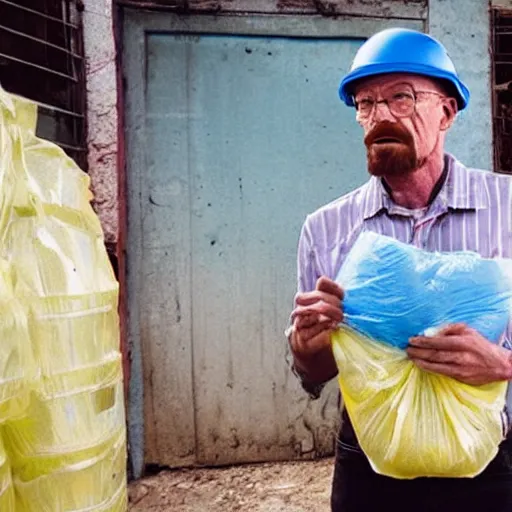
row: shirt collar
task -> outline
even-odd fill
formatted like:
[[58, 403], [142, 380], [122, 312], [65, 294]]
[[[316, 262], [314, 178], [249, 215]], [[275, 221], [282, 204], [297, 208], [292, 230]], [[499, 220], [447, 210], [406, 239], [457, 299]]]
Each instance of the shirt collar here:
[[439, 195], [441, 199], [445, 199], [446, 203], [450, 208], [455, 209], [469, 210], [484, 209], [489, 207], [489, 199], [486, 188], [479, 177], [480, 172], [467, 168], [460, 162], [448, 153], [445, 157], [450, 167], [446, 185]]
[[[450, 154], [445, 154], [445, 164], [448, 168], [446, 179], [437, 196], [431, 206], [437, 209], [443, 209], [474, 210], [488, 207], [489, 201], [485, 189], [477, 178], [476, 173], [466, 167]], [[372, 176], [366, 186], [363, 209], [363, 215], [365, 220], [377, 215], [380, 211], [386, 210], [389, 214], [403, 209], [394, 203], [383, 184], [381, 178]]]

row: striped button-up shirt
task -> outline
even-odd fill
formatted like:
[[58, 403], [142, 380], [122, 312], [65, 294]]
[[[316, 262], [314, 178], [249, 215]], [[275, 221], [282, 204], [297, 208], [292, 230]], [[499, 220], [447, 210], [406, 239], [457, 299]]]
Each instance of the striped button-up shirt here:
[[[308, 215], [302, 229], [298, 252], [298, 292], [314, 290], [318, 277], [323, 275], [335, 279], [348, 253], [361, 231], [366, 230], [389, 236], [428, 251], [473, 251], [487, 258], [512, 258], [512, 180], [509, 176], [473, 169], [468, 169], [452, 156], [447, 154], [445, 160], [447, 174], [442, 188], [426, 210], [422, 212], [407, 209], [394, 203], [379, 177], [373, 177], [363, 186]], [[503, 340], [508, 348], [512, 348], [512, 319]], [[508, 410], [512, 411], [512, 393], [509, 385]]]

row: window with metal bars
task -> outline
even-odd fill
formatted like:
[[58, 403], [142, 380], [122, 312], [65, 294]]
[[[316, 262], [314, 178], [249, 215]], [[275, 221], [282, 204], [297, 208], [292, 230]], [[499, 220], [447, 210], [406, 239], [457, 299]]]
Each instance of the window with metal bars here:
[[0, 82], [7, 91], [26, 97], [37, 102], [39, 106], [39, 111], [37, 131], [40, 136], [57, 143], [85, 170], [87, 166], [86, 135], [85, 71], [81, 14], [84, 5], [81, 0], [0, 0]]
[[494, 165], [496, 171], [512, 174], [512, 10], [494, 9], [492, 13], [492, 40], [493, 72], [493, 119], [494, 141]]

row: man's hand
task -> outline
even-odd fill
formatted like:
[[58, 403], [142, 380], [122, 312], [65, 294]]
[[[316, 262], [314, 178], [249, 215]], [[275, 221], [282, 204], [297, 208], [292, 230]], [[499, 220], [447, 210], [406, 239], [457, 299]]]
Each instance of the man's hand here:
[[293, 331], [290, 342], [296, 366], [309, 375], [314, 382], [323, 382], [330, 379], [338, 372], [332, 353], [330, 337], [333, 331], [343, 319], [342, 305], [343, 291], [335, 282], [325, 277], [321, 277], [317, 282], [315, 291], [298, 294], [295, 299], [296, 307], [292, 313]]
[[464, 383], [477, 386], [494, 382], [512, 379], [512, 353], [506, 349], [491, 343], [476, 331], [463, 324], [454, 324], [446, 327], [434, 336], [430, 337], [422, 336], [411, 338], [407, 353], [410, 359], [419, 367], [427, 371], [452, 377]]

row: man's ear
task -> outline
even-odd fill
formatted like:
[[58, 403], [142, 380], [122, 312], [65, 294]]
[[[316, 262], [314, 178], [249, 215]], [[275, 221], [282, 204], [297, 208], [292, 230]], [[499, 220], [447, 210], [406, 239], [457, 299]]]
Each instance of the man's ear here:
[[444, 100], [443, 105], [443, 117], [441, 121], [441, 125], [440, 127], [442, 131], [448, 130], [452, 125], [458, 112], [458, 107], [456, 99], [449, 97]]

